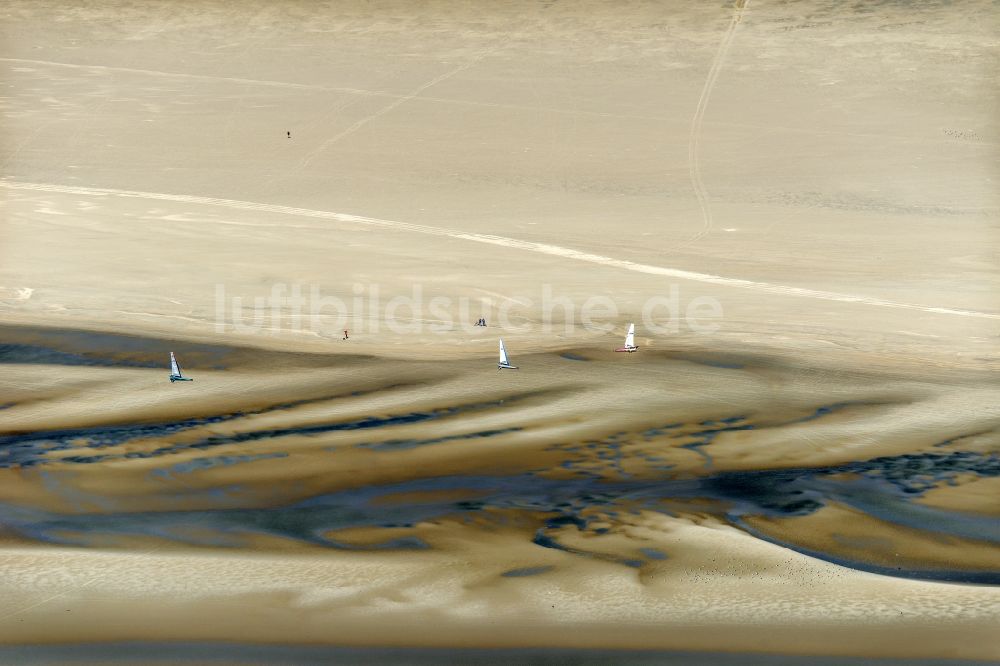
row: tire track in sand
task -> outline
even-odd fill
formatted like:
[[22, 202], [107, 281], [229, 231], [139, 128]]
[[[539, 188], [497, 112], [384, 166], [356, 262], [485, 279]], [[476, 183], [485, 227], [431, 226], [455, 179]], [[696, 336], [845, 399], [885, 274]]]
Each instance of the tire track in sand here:
[[187, 195], [23, 182], [0, 180], [0, 187], [17, 190], [52, 192], [88, 196], [109, 196], [179, 202], [314, 218], [464, 240], [516, 249], [641, 273], [778, 295], [919, 311], [930, 313], [1000, 320], [1000, 314], [995, 313], [900, 302], [871, 297], [782, 285], [638, 263], [553, 245], [493, 235], [464, 232], [458, 230], [349, 214], [246, 201]]
[[708, 194], [703, 182], [700, 159], [702, 127], [709, 100], [725, 60], [728, 51], [749, 0], [736, 0], [733, 15], [710, 67], [709, 73], [701, 92], [691, 124], [688, 151], [689, 175], [702, 216], [703, 225], [701, 231], [677, 247], [683, 247], [695, 242], [705, 236], [712, 229], [713, 221]]

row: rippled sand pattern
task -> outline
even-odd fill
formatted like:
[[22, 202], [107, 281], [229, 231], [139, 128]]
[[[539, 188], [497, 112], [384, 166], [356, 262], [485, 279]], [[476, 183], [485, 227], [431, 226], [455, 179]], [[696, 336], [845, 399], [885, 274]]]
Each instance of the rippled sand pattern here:
[[[673, 2], [360, 3], [220, 2], [115, 5], [14, 0], [0, 15], [0, 198], [0, 662], [101, 663], [145, 650], [166, 662], [205, 659], [208, 649], [241, 664], [257, 643], [276, 661], [325, 660], [312, 649], [412, 648], [401, 660], [519, 661], [556, 647], [574, 659], [656, 659], [695, 663], [736, 658], [899, 660], [1000, 659], [1000, 387], [997, 155], [995, 3]], [[327, 310], [253, 306], [278, 288], [325, 300]], [[598, 296], [615, 303], [601, 330], [564, 307]], [[496, 337], [502, 336], [519, 371], [496, 371]], [[193, 383], [168, 382], [168, 352], [175, 352]], [[420, 294], [445, 306], [369, 307]], [[613, 353], [634, 321], [638, 354]], [[719, 318], [697, 313], [698, 298], [719, 304]], [[339, 298], [351, 310], [339, 319], [329, 304]]]
[[[590, 406], [611, 403], [615, 393], [589, 377], [624, 373], [612, 352], [526, 355], [526, 373], [483, 381], [482, 362], [422, 364], [351, 356], [306, 359], [300, 354], [192, 345], [184, 353], [197, 379], [182, 396], [153, 368], [167, 341], [7, 326], [0, 362], [16, 376], [36, 377], [37, 390], [4, 393], [11, 424], [0, 439], [0, 498], [7, 540], [22, 545], [3, 556], [9, 583], [23, 595], [43, 583], [17, 565], [20, 557], [59, 564], [67, 583], [132, 598], [184, 595], [196, 585], [198, 600], [230, 597], [233, 574], [212, 574], [212, 566], [237, 567], [240, 588], [259, 596], [299, 590], [301, 613], [338, 608], [377, 614], [387, 589], [401, 613], [445, 607], [465, 619], [531, 607], [544, 614], [545, 595], [558, 594], [560, 623], [628, 617], [631, 622], [756, 622], [762, 612], [773, 623], [862, 620], [873, 612], [870, 586], [883, 586], [902, 616], [949, 622], [990, 617], [998, 608], [990, 588], [968, 587], [956, 608], [938, 598], [930, 580], [997, 585], [999, 532], [993, 516], [921, 503], [927, 492], [961, 494], [968, 484], [1000, 476], [995, 391], [981, 392], [975, 373], [957, 374], [948, 386], [914, 377], [879, 388], [864, 371], [842, 372], [803, 384], [812, 371], [763, 356], [728, 357], [725, 369], [686, 353], [656, 353], [627, 369], [633, 400], [596, 413]], [[153, 386], [138, 397], [150, 419], [121, 421], [94, 414], [71, 415], [59, 405], [89, 401], [86, 395], [110, 382], [123, 394], [138, 384]], [[933, 406], [954, 393], [982, 397], [975, 416], [958, 431], [934, 429]], [[872, 437], [863, 450], [819, 444], [861, 429]], [[788, 375], [787, 388], [773, 387], [765, 397], [753, 390], [762, 373]], [[653, 641], [644, 645], [703, 647], [692, 635], [683, 641]], [[255, 368], [261, 360], [281, 384], [276, 390]], [[16, 593], [5, 606], [13, 618], [22, 614]], [[233, 396], [231, 376], [250, 389]], [[115, 632], [98, 638], [161, 636]], [[31, 427], [40, 412], [48, 414], [45, 428]], [[673, 377], [671, 391], [657, 390], [664, 377]]]

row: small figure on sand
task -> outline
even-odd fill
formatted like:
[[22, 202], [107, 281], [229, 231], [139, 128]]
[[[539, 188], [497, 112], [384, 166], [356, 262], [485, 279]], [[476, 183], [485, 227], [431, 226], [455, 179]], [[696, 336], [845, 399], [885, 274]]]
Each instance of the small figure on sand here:
[[487, 326], [485, 318], [481, 318], [476, 322], [475, 326], [480, 326], [485, 327]]
[[289, 138], [289, 140], [291, 136], [290, 131], [285, 132], [287, 133], [287, 138]]
[[347, 340], [349, 339], [348, 334], [348, 330], [344, 330], [344, 335], [343, 340]]

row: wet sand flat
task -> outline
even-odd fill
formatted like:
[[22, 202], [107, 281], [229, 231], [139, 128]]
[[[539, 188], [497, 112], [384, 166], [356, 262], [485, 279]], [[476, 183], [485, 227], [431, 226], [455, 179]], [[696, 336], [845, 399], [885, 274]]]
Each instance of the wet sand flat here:
[[[106, 334], [100, 351], [89, 333], [8, 326], [4, 334], [18, 354], [30, 346], [94, 365], [6, 363], [7, 376], [90, 373], [109, 379], [43, 384], [40, 396], [8, 408], [19, 425], [3, 436], [2, 491], [6, 614], [14, 641], [216, 640], [384, 645], [464, 645], [716, 649], [724, 626], [727, 650], [766, 651], [759, 634], [794, 625], [797, 637], [781, 650], [838, 655], [994, 657], [990, 631], [998, 612], [995, 523], [985, 503], [982, 514], [967, 509], [982, 497], [975, 485], [1000, 475], [990, 407], [997, 403], [974, 370], [956, 371], [948, 386], [911, 367], [878, 389], [861, 369], [840, 373], [836, 381], [765, 353], [729, 356], [731, 368], [691, 362], [692, 350], [649, 355], [623, 373], [618, 355], [601, 351], [528, 355], [523, 373], [468, 391], [482, 373], [481, 361], [438, 362], [428, 373], [397, 359], [334, 356], [328, 367], [304, 368], [298, 352], [261, 352], [281, 381], [270, 391], [251, 354], [219, 347], [188, 367], [200, 392], [179, 401], [160, 368], [143, 367], [165, 341]], [[110, 384], [157, 387], [137, 393], [130, 410], [147, 415], [143, 420], [92, 414], [38, 428], [35, 410], [79, 402]], [[628, 406], [584, 418], [580, 410], [613, 398], [605, 388], [587, 381], [594, 371], [630, 382], [638, 398]], [[948, 394], [984, 397], [962, 429], [928, 415]], [[921, 502], [933, 491], [961, 498], [965, 487], [973, 490], [962, 509]], [[349, 393], [329, 386], [346, 367], [364, 389]], [[211, 396], [201, 386], [256, 386], [257, 390]], [[782, 377], [761, 400], [757, 378], [762, 372]], [[858, 444], [838, 447], [847, 427]], [[204, 612], [239, 620], [203, 622]], [[676, 386], [666, 395], [659, 388], [666, 375]], [[955, 636], [970, 636], [965, 648], [955, 648]], [[436, 631], [415, 631], [433, 617]]]

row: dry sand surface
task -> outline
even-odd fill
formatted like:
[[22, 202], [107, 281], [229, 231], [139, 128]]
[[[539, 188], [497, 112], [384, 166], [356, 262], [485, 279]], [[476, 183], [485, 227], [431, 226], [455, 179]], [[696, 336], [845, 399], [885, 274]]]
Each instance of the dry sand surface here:
[[[885, 658], [1000, 659], [1000, 499], [1000, 396], [998, 43], [996, 3], [672, 2], [191, 2], [128, 4], [11, 1], [0, 10], [0, 161], [0, 647], [32, 644], [219, 641], [297, 645], [646, 649]], [[587, 325], [580, 308], [596, 296], [615, 307]], [[500, 334], [520, 371], [494, 371]], [[169, 350], [195, 382], [167, 383]], [[634, 320], [638, 354], [612, 353]], [[296, 290], [303, 303], [253, 303]]]

